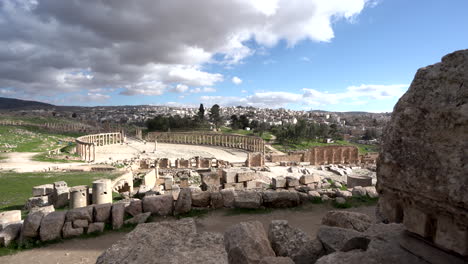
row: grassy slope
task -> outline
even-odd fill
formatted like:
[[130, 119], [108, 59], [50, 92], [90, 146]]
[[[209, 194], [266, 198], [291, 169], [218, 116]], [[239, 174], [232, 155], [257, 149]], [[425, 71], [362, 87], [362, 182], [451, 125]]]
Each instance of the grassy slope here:
[[360, 144], [344, 141], [335, 141], [335, 143], [330, 144], [319, 142], [312, 140], [308, 140], [310, 141], [304, 141], [300, 143], [296, 144], [290, 144], [286, 145], [274, 144], [275, 148], [281, 151], [307, 150], [308, 149], [312, 147], [319, 146], [343, 145], [350, 145], [358, 147], [359, 151], [359, 154], [365, 154], [371, 152], [378, 152], [380, 148], [376, 145], [368, 145]]
[[[75, 137], [79, 136], [81, 134], [71, 133], [64, 133], [62, 134], [41, 130], [35, 127], [26, 127], [4, 126], [0, 126], [0, 151], [10, 150], [14, 152], [42, 152], [53, 149], [66, 146], [64, 141], [73, 141]], [[15, 146], [14, 148], [9, 148], [5, 146], [5, 144]]]
[[120, 173], [98, 172], [58, 172], [36, 173], [26, 173], [0, 172], [0, 211], [22, 209], [26, 201], [32, 194], [32, 187], [44, 184], [50, 184], [54, 182], [63, 180], [67, 182], [68, 186], [87, 185], [91, 185], [92, 181], [103, 178], [114, 178], [120, 175]]
[[[230, 128], [225, 127], [221, 127], [221, 132], [229, 134], [237, 134], [241, 135], [252, 136], [256, 135], [253, 131], [249, 131], [241, 129], [234, 130]], [[267, 141], [267, 142], [271, 140], [272, 136], [273, 135], [269, 132], [264, 132], [261, 137], [263, 140]]]

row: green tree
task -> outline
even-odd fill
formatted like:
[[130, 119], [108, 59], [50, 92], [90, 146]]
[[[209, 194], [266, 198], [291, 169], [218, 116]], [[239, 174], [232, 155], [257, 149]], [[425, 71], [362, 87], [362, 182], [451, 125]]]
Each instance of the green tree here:
[[222, 119], [220, 113], [220, 108], [218, 104], [216, 104], [211, 107], [209, 115], [210, 116], [210, 120], [215, 126], [217, 130], [222, 123]]
[[197, 115], [199, 120], [202, 121], [205, 119], [205, 109], [203, 105], [204, 104], [200, 104], [199, 111], [198, 110], [198, 115]]

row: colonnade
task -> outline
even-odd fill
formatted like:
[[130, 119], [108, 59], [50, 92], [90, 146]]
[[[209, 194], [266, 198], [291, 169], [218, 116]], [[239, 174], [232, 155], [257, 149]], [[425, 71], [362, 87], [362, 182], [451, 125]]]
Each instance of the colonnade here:
[[94, 161], [96, 153], [96, 146], [101, 146], [115, 144], [119, 144], [125, 142], [121, 132], [117, 132], [115, 133], [105, 133], [88, 135], [80, 137], [76, 139], [76, 145], [77, 143], [76, 150], [77, 154], [85, 161]]
[[265, 149], [265, 144], [263, 140], [259, 137], [253, 136], [231, 135], [227, 134], [221, 134], [209, 133], [205, 134], [199, 133], [184, 133], [178, 132], [174, 133], [156, 132], [150, 132], [147, 136], [147, 141], [156, 141], [160, 143], [185, 144], [219, 146], [240, 149], [253, 152], [260, 152], [264, 153]]
[[358, 148], [354, 146], [323, 146], [321, 147], [315, 147], [310, 150], [310, 162], [312, 165], [335, 164], [355, 164], [359, 163], [359, 157]]

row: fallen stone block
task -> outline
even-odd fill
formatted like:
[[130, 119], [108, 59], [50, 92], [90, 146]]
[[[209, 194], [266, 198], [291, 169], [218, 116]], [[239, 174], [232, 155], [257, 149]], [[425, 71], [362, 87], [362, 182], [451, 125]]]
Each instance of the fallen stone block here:
[[32, 188], [32, 194], [34, 197], [41, 196], [45, 196], [54, 192], [54, 185], [52, 184], [46, 184], [42, 185], [36, 186]]
[[211, 208], [219, 209], [224, 207], [224, 203], [222, 194], [219, 192], [211, 192], [210, 195], [211, 204]]
[[89, 224], [89, 222], [87, 220], [83, 219], [80, 219], [73, 221], [73, 228], [87, 228]]
[[223, 169], [222, 172], [222, 182], [225, 183], [236, 183], [237, 181], [237, 175], [238, 171], [237, 170], [229, 169]]
[[79, 219], [83, 219], [89, 221], [87, 222], [92, 222], [92, 214], [91, 216], [90, 211], [87, 207], [83, 207], [81, 208], [77, 208], [70, 210], [66, 212], [66, 221], [68, 222], [72, 222]]
[[21, 220], [21, 211], [19, 210], [12, 210], [8, 211], [0, 212], [0, 231], [9, 224], [14, 223], [20, 222]]
[[69, 204], [70, 196], [69, 188], [67, 187], [56, 187], [54, 191], [54, 207], [57, 208], [62, 208], [68, 205]]
[[272, 178], [272, 185], [274, 189], [281, 188], [286, 188], [287, 184], [286, 178], [281, 176], [277, 176], [279, 177]]
[[115, 203], [113, 204], [112, 205], [111, 213], [112, 219], [112, 226], [114, 230], [119, 229], [123, 226], [125, 209], [125, 204], [121, 203]]
[[192, 207], [192, 203], [191, 192], [189, 188], [182, 188], [179, 194], [178, 198], [175, 203], [174, 211], [174, 215], [177, 215], [187, 213], [191, 211]]
[[266, 191], [262, 193], [263, 204], [265, 207], [276, 208], [286, 208], [298, 206], [300, 203], [300, 198], [297, 192], [293, 191]]
[[69, 238], [78, 236], [82, 234], [83, 234], [84, 230], [83, 228], [73, 228], [72, 222], [65, 222], [65, 223], [62, 229], [63, 238]]
[[101, 233], [103, 232], [105, 227], [105, 223], [101, 222], [93, 222], [95, 223], [90, 223], [87, 230], [87, 234], [96, 233], [98, 232]]
[[220, 191], [220, 192], [223, 198], [223, 206], [227, 208], [232, 208], [234, 207], [235, 195], [235, 190], [233, 189], [224, 189]]
[[355, 197], [362, 197], [367, 195], [367, 190], [360, 186], [355, 186], [352, 190], [352, 196]]
[[224, 243], [226, 251], [228, 255], [229, 263], [243, 263], [247, 264], [254, 263], [258, 263], [265, 257], [276, 257], [275, 253], [271, 247], [266, 233], [260, 221], [253, 221], [251, 222], [242, 222], [227, 229], [224, 235]]
[[244, 188], [244, 183], [225, 183], [224, 185], [224, 189], [233, 188], [236, 190], [243, 190]]
[[317, 237], [320, 241], [324, 247], [326, 254], [329, 254], [338, 251], [342, 250], [348, 240], [355, 237], [363, 237], [364, 235], [360, 232], [355, 231], [355, 230], [336, 227], [333, 227], [322, 225], [319, 229], [317, 233]]
[[375, 187], [373, 186], [365, 186], [367, 187], [362, 187], [366, 190], [366, 194], [371, 198], [378, 198], [379, 196], [379, 194], [377, 192]]
[[307, 175], [302, 175], [299, 180], [301, 184], [307, 185], [308, 184], [317, 183], [321, 181], [321, 179], [319, 175], [313, 174], [309, 174]]
[[328, 211], [322, 219], [322, 224], [324, 225], [337, 227], [356, 230], [354, 231], [362, 232], [366, 230], [370, 227], [372, 223], [372, 219], [367, 215], [361, 213], [344, 211]]
[[144, 197], [143, 202], [143, 211], [146, 212], [150, 212], [153, 214], [163, 216], [172, 215], [173, 211], [173, 199], [172, 195], [156, 195], [158, 196], [154, 196]]
[[35, 207], [41, 207], [48, 206], [49, 204], [49, 197], [47, 196], [36, 196], [38, 197], [33, 197], [29, 198], [25, 206], [25, 209], [28, 210]]
[[63, 211], [58, 211], [47, 214], [43, 219], [42, 219], [39, 231], [40, 231], [40, 237], [41, 241], [49, 241], [59, 239], [61, 238], [61, 233], [65, 220], [65, 218], [67, 213]]
[[142, 201], [138, 199], [132, 199], [127, 207], [125, 207], [125, 212], [130, 215], [133, 216], [135, 216], [141, 214], [143, 211], [142, 205]]
[[313, 263], [325, 253], [321, 242], [316, 239], [312, 240], [306, 233], [299, 229], [289, 226], [288, 221], [284, 220], [275, 220], [270, 223], [268, 235], [272, 247], [277, 256], [288, 257], [292, 259], [296, 263]]
[[237, 175], [237, 181], [240, 182], [252, 181], [253, 180], [256, 178], [256, 173], [254, 172], [238, 172]]
[[192, 206], [195, 207], [209, 207], [210, 205], [210, 192], [206, 191], [202, 192], [196, 192], [191, 194], [192, 196]]
[[129, 219], [124, 221], [124, 225], [125, 224], [135, 225], [145, 223], [150, 216], [151, 216], [151, 212], [146, 212], [148, 213], [142, 213], [133, 217], [134, 218]]
[[34, 238], [39, 236], [39, 228], [41, 224], [41, 222], [46, 213], [45, 213], [38, 211], [39, 212], [30, 213], [25, 219], [23, 223], [22, 234], [23, 237], [30, 238]]
[[299, 179], [292, 177], [286, 177], [287, 185], [287, 187], [295, 187], [300, 185], [299, 180]]
[[234, 200], [234, 207], [238, 208], [242, 208], [253, 209], [260, 208], [262, 205], [262, 194], [258, 192], [254, 191], [239, 191], [235, 193]]
[[22, 227], [22, 222], [18, 222], [20, 223], [12, 223], [8, 225], [2, 230], [0, 232], [0, 246], [9, 246], [11, 242], [17, 239], [20, 235], [20, 234]]

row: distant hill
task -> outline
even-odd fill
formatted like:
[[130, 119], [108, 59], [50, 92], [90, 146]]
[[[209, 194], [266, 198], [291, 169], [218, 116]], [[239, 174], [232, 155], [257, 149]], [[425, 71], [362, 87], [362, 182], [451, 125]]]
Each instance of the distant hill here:
[[30, 101], [17, 99], [0, 97], [0, 109], [24, 109], [45, 108], [51, 108], [55, 107], [54, 105], [40, 102], [36, 101]]

